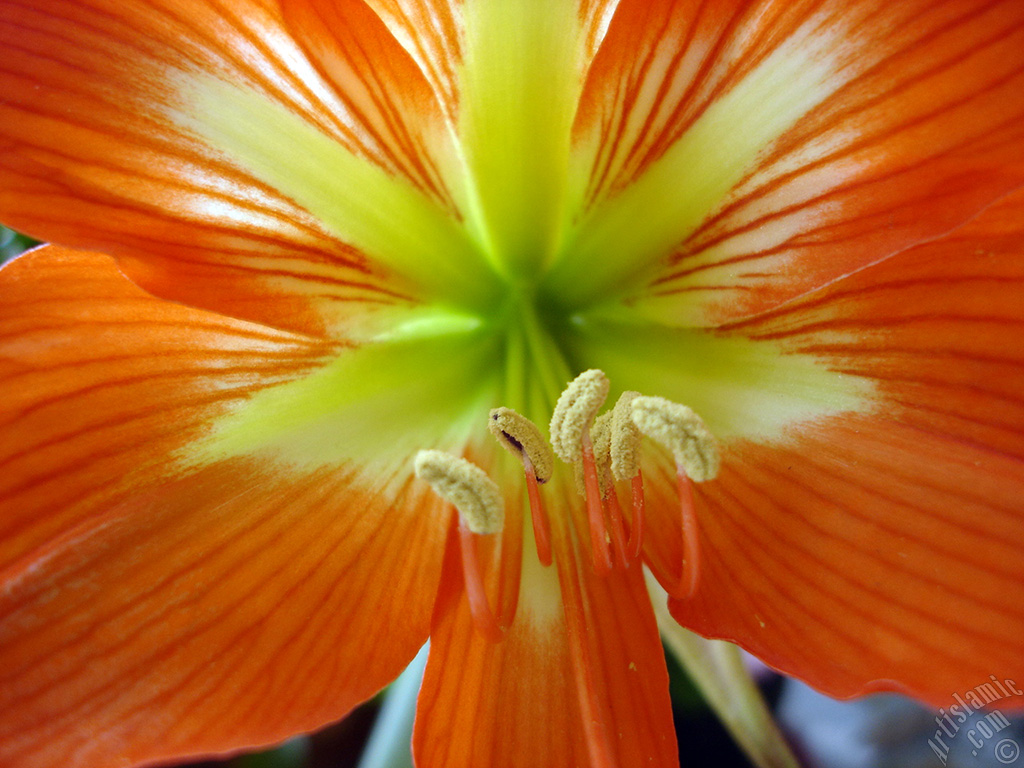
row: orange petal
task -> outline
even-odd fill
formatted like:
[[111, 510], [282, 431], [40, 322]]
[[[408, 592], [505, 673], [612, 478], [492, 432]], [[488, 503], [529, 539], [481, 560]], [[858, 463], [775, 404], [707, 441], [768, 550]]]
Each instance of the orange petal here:
[[[450, 549], [431, 638], [431, 651], [419, 702], [414, 743], [417, 764], [426, 768], [488, 765], [496, 767], [589, 765], [627, 767], [679, 765], [663, 653], [640, 567], [598, 578], [590, 565], [581, 500], [573, 494], [571, 503], [579, 505], [575, 533], [569, 534], [566, 503], [551, 505], [555, 567], [541, 568], [531, 547], [524, 547], [523, 584], [516, 621], [501, 643], [489, 643], [474, 629], [454, 552]], [[492, 568], [491, 581], [502, 577]]]
[[282, 9], [288, 28], [334, 89], [347, 112], [357, 116], [381, 154], [379, 161], [390, 170], [402, 174], [457, 216], [458, 207], [452, 199], [444, 178], [428, 148], [435, 151], [446, 145], [445, 138], [433, 134], [447, 131], [439, 104], [415, 60], [408, 55], [378, 16], [361, 0], [335, 0], [326, 3], [309, 0], [283, 0]]
[[183, 449], [207, 431], [212, 421], [259, 390], [314, 371], [331, 350], [326, 344], [156, 300], [125, 280], [110, 258], [47, 247], [23, 256], [0, 271], [0, 379], [4, 386], [0, 440], [0, 707], [0, 764], [42, 768], [68, 765], [105, 766], [228, 751], [278, 741], [340, 717], [395, 676], [426, 638], [440, 571], [445, 525], [434, 503], [403, 483], [396, 497], [379, 491], [355, 465], [302, 470], [256, 455], [198, 467], [186, 466]]
[[[593, 67], [577, 123], [578, 141], [600, 134], [600, 149], [591, 169], [590, 206], [637, 182], [723, 100], [734, 96], [760, 64], [779, 51], [804, 52], [825, 69], [820, 98], [760, 152], [725, 200], [698, 201], [695, 208], [707, 212], [679, 231], [677, 253], [636, 296], [638, 310], [667, 323], [706, 325], [759, 312], [961, 225], [994, 200], [1024, 183], [1024, 7], [1017, 1], [940, 3], [932, 0], [780, 3], [765, 1], [749, 3], [709, 2], [699, 8], [668, 2], [623, 2]], [[732, 114], [737, 137], [770, 119], [787, 87], [775, 83], [762, 100], [744, 100]], [[706, 178], [680, 179], [680, 196]], [[835, 36], [835, 44], [816, 51], [811, 43]], [[719, 146], [734, 137], [718, 137]]]
[[1024, 293], [1024, 195], [1019, 194], [994, 207], [956, 234], [905, 252], [765, 316], [735, 326], [730, 330], [822, 355], [836, 371], [875, 382], [871, 410], [795, 426], [775, 443], [736, 442], [726, 446], [720, 478], [698, 489], [705, 571], [697, 597], [671, 606], [680, 622], [702, 633], [735, 640], [775, 666], [833, 695], [846, 696], [877, 689], [900, 689], [938, 706], [948, 706], [952, 694], [989, 682], [989, 676], [1019, 678], [1024, 651], [1024, 503], [1024, 307], [1020, 298]]
[[[457, 125], [460, 93], [460, 69], [463, 61], [462, 35], [464, 20], [463, 0], [366, 0], [367, 4], [376, 12], [419, 66], [453, 126]], [[620, 0], [576, 0], [583, 34], [583, 49], [580, 61], [583, 75], [604, 39], [608, 21]]]
[[[318, 219], [219, 150], [198, 139], [173, 116], [183, 108], [178, 90], [195, 77], [213, 77], [259, 93], [334, 139], [344, 149], [430, 193], [432, 181], [418, 173], [375, 120], [356, 109], [359, 83], [351, 84], [356, 94], [335, 94], [289, 35], [278, 12], [255, 0], [227, 5], [201, 0], [138, 2], [46, 0], [28, 5], [5, 0], [0, 7], [0, 86], [5, 94], [0, 109], [0, 216], [5, 222], [39, 238], [117, 255], [126, 271], [153, 293], [236, 316], [302, 331], [317, 331], [355, 305], [364, 308], [403, 302], [364, 255], [337, 241]], [[395, 125], [409, 117], [392, 114]]]
[[[168, 457], [203, 434], [208, 422], [267, 386], [296, 379], [314, 370], [333, 350], [328, 344], [156, 300], [126, 280], [109, 257], [44, 246], [13, 261], [0, 272], [0, 380], [5, 392], [0, 433], [0, 498], [6, 513], [0, 527], [0, 571], [88, 517], [127, 498], [141, 483], [161, 481], [169, 472]], [[130, 475], [134, 484], [120, 482]]]
[[458, 112], [459, 70], [462, 60], [461, 40], [462, 26], [462, 0], [365, 0], [367, 4], [390, 29], [394, 37], [406, 50], [419, 67], [451, 124], [456, 125]]

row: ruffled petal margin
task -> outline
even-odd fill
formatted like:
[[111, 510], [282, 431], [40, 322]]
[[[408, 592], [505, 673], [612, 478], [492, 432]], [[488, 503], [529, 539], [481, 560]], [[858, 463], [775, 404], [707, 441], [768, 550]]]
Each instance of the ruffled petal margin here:
[[108, 257], [48, 247], [24, 255], [0, 271], [0, 379], [4, 386], [0, 442], [0, 683], [0, 764], [30, 768], [132, 764], [224, 752], [275, 742], [338, 719], [397, 675], [426, 639], [440, 574], [446, 523], [434, 501], [406, 482], [394, 497], [368, 485], [356, 464], [301, 470], [266, 455], [247, 455], [196, 467], [186, 450], [220, 415], [261, 389], [294, 379], [321, 365], [334, 349], [323, 343], [156, 300], [127, 281]]
[[1020, 680], [1024, 666], [1024, 514], [1024, 306], [1024, 193], [997, 204], [958, 233], [903, 253], [761, 317], [733, 326], [727, 330], [826, 358], [834, 370], [873, 382], [876, 392], [870, 412], [842, 414], [793, 427], [785, 437], [759, 444], [756, 438], [726, 444], [721, 477], [701, 487], [698, 501], [705, 572], [696, 598], [670, 603], [678, 621], [706, 635], [735, 640], [770, 664], [830, 694], [845, 697], [876, 690], [900, 690], [938, 706], [949, 706], [953, 695], [996, 680]]

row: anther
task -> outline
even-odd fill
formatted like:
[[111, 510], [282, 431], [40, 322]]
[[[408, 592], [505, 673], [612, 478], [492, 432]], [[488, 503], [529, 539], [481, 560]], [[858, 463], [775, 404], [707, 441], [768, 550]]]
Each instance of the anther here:
[[641, 433], [632, 417], [632, 402], [641, 395], [634, 391], [626, 391], [618, 399], [611, 413], [610, 442], [611, 471], [617, 480], [627, 480], [633, 478], [640, 469], [640, 455]]
[[549, 566], [552, 561], [549, 526], [541, 500], [538, 484], [549, 481], [553, 471], [553, 455], [551, 449], [534, 423], [514, 410], [503, 407], [491, 410], [488, 422], [489, 429], [503, 447], [519, 457], [523, 465], [529, 500], [534, 537], [538, 558], [542, 565]]
[[537, 482], [546, 483], [553, 473], [553, 454], [551, 448], [542, 435], [538, 427], [530, 420], [510, 408], [501, 407], [491, 410], [488, 425], [489, 429], [503, 447], [519, 457], [527, 457], [532, 464]]
[[[607, 505], [611, 537], [620, 561], [624, 565], [640, 556], [642, 543], [644, 506], [643, 501], [643, 484], [640, 472], [640, 447], [642, 435], [632, 419], [631, 403], [640, 393], [628, 391], [620, 396], [612, 410], [600, 415], [595, 419], [590, 431], [597, 468], [601, 494]], [[614, 486], [615, 481], [631, 480], [633, 513], [627, 546], [622, 510]], [[582, 466], [578, 464], [576, 474], [577, 487], [583, 492], [584, 482]]]
[[612, 563], [607, 537], [599, 480], [589, 428], [596, 414], [606, 399], [611, 384], [601, 370], [591, 369], [583, 372], [567, 385], [557, 401], [550, 424], [551, 438], [555, 453], [564, 461], [571, 464], [582, 462], [590, 532], [593, 564], [596, 572], [603, 575], [610, 571]]
[[633, 399], [631, 405], [632, 420], [643, 434], [661, 443], [672, 453], [678, 465], [682, 467], [691, 479], [698, 482], [709, 481], [717, 475], [720, 463], [720, 456], [717, 444], [702, 420], [690, 408], [659, 397], [640, 396]]
[[502, 531], [504, 519], [504, 507], [500, 489], [480, 468], [466, 460], [441, 451], [433, 450], [420, 450], [415, 458], [415, 473], [418, 478], [427, 482], [437, 494], [454, 505], [467, 529], [476, 534], [491, 534]]
[[697, 588], [700, 572], [699, 533], [691, 481], [701, 482], [712, 479], [717, 475], [720, 464], [720, 456], [717, 444], [704, 423], [691, 409], [663, 398], [642, 396], [633, 399], [631, 406], [632, 419], [642, 433], [661, 443], [673, 454], [676, 463], [683, 543], [683, 569], [677, 584], [665, 587], [675, 597], [684, 599], [692, 596]]
[[571, 463], [578, 461], [582, 448], [583, 435], [607, 397], [610, 386], [609, 380], [601, 370], [591, 369], [582, 373], [569, 383], [557, 401], [550, 424], [551, 441], [555, 452], [564, 462]]
[[[599, 485], [602, 497], [606, 499], [614, 483], [611, 469], [610, 448], [612, 439], [610, 423], [612, 415], [608, 412], [597, 417], [590, 429], [590, 434], [598, 475]], [[577, 490], [585, 487], [581, 464], [576, 463], [576, 472]]]

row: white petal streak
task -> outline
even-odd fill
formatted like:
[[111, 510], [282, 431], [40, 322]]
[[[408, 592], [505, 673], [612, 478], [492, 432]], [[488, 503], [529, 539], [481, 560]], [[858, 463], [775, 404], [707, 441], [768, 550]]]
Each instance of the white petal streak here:
[[[583, 280], [564, 281], [570, 297], [584, 302], [587, 297], [626, 284], [649, 280], [654, 269], [724, 201], [727, 195], [755, 166], [760, 156], [802, 117], [828, 97], [843, 82], [843, 62], [850, 50], [841, 27], [828, 23], [827, 15], [812, 17], [743, 76], [714, 99], [667, 150], [628, 185], [586, 214], [564, 252], [558, 275], [584, 276]], [[654, 98], [645, 91], [655, 87], [652, 81], [640, 82], [640, 98]], [[610, 251], [633, 254], [631, 259], [604, 258]], [[629, 120], [641, 121], [650, 116], [636, 113]], [[627, 133], [639, 133], [642, 128], [625, 129]]]

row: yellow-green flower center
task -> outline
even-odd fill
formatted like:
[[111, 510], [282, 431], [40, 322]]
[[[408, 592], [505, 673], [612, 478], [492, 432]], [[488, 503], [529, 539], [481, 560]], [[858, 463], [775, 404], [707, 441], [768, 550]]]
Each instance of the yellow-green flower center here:
[[[629, 388], [685, 403], [701, 414], [718, 439], [782, 440], [792, 426], [836, 411], [865, 408], [867, 385], [834, 372], [829, 361], [766, 341], [714, 331], [700, 303], [673, 297], [669, 312], [649, 286], [677, 247], [750, 171], [760, 153], [828, 93], [823, 85], [833, 73], [828, 39], [808, 37], [783, 44], [710, 106], [668, 150], [621, 190], [589, 200], [587, 183], [595, 158], [605, 149], [600, 131], [574, 132], [573, 123], [586, 78], [586, 34], [573, 4], [552, 6], [544, 0], [511, 4], [495, 1], [467, 5], [460, 73], [458, 115], [436, 126], [436, 158], [458, 211], [447, 210], [414, 185], [356, 153], [268, 97], [209, 77], [187, 78], [180, 87], [183, 107], [173, 119], [298, 204], [340, 241], [365, 255], [377, 276], [416, 301], [338, 325], [338, 338], [348, 343], [316, 375], [265, 391], [220, 422], [197, 456], [201, 460], [266, 450], [288, 463], [311, 465], [343, 463], [406, 465], [421, 448], [457, 449], [484, 436], [488, 409], [504, 404], [543, 424], [564, 384], [582, 369], [602, 368], [620, 392]], [[710, 268], [693, 280], [726, 280], [722, 272]], [[694, 265], [714, 261], [716, 253], [692, 254]], [[308, 264], [309, 273], [330, 272], [330, 265]]]

